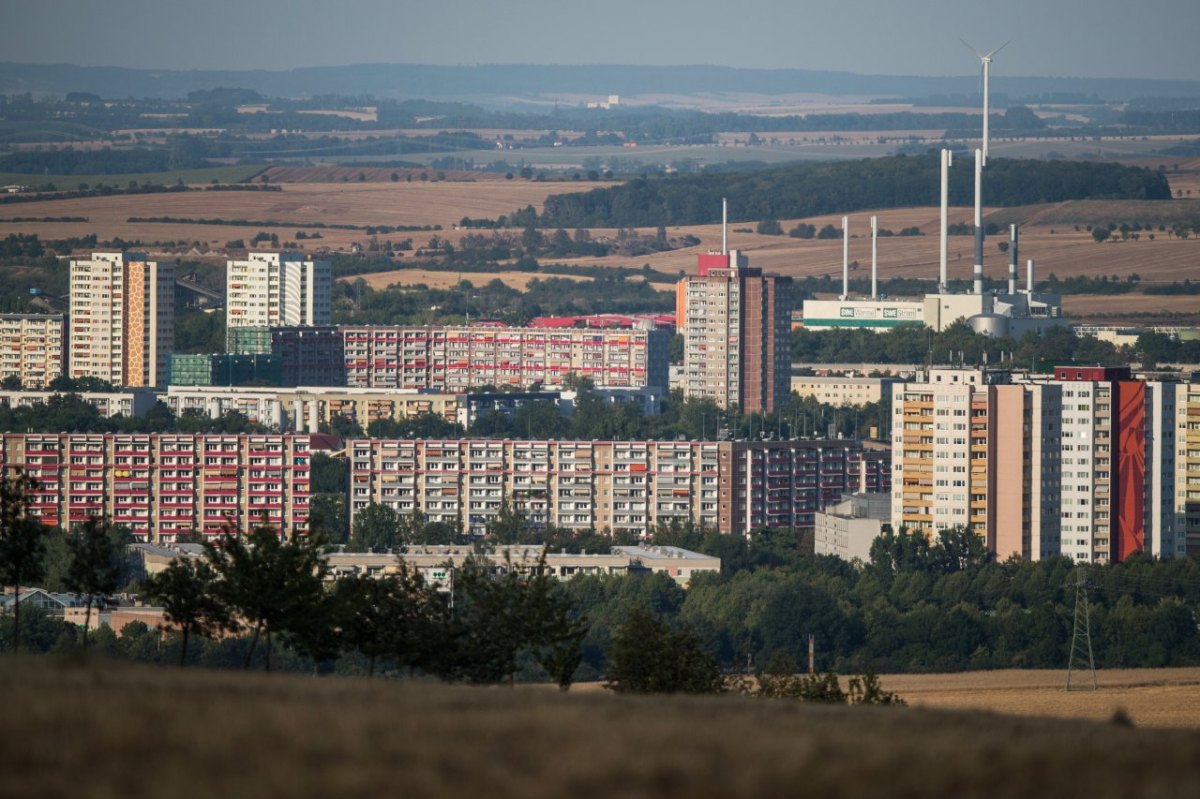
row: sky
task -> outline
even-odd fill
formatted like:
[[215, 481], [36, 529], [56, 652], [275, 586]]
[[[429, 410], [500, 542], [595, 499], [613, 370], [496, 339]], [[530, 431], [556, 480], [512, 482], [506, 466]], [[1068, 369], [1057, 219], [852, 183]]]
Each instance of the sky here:
[[974, 72], [979, 64], [959, 41], [960, 37], [985, 51], [1012, 40], [993, 66], [996, 75], [1200, 79], [1200, 1], [1191, 0], [1089, 0], [1088, 4], [1055, 0], [823, 0], [459, 0], [0, 0], [0, 61], [162, 69], [280, 69], [375, 62], [437, 64], [575, 64], [716, 65], [759, 68], [794, 68], [902, 75], [962, 75]]

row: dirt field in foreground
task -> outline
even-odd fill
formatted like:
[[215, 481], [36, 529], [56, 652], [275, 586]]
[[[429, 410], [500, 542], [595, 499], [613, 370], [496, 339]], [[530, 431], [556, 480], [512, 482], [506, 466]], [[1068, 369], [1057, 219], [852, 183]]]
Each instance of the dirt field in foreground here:
[[[888, 675], [880, 678], [883, 686], [900, 694], [911, 706], [960, 710], [985, 710], [1008, 714], [1108, 720], [1117, 709], [1123, 709], [1139, 727], [1167, 727], [1200, 728], [1200, 668], [1103, 670], [1098, 673], [1099, 690], [1064, 692], [1066, 671], [1017, 670], [933, 675]], [[1086, 678], [1073, 675], [1072, 684], [1088, 684]]]
[[926, 709], [823, 706], [740, 697], [638, 697], [519, 688], [474, 688], [414, 682], [206, 672], [115, 663], [66, 668], [49, 659], [9, 659], [0, 666], [0, 703], [15, 730], [0, 748], [0, 796], [76, 799], [80, 797], [375, 797], [396, 793], [426, 797], [687, 797], [691, 799], [786, 796], [974, 799], [984, 797], [1088, 796], [1093, 798], [1194, 797], [1200, 774], [1200, 734], [1191, 731], [1129, 728], [1113, 724]]

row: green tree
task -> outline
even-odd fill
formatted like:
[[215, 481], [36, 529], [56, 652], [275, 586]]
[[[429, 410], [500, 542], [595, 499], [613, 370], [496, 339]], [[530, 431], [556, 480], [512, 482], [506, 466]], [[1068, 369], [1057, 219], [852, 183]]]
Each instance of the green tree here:
[[37, 487], [37, 481], [30, 477], [19, 473], [0, 482], [0, 586], [12, 585], [14, 590], [13, 613], [13, 652], [18, 652], [20, 643], [20, 591], [22, 585], [37, 582], [46, 575], [45, 554], [47, 528], [29, 515], [29, 493]]
[[207, 638], [231, 627], [233, 623], [229, 610], [221, 598], [216, 572], [207, 561], [191, 558], [176, 558], [164, 569], [146, 580], [143, 589], [146, 596], [163, 606], [165, 620], [178, 628], [181, 635], [180, 668], [186, 664], [190, 639], [194, 634]]
[[215, 542], [205, 543], [205, 557], [219, 577], [220, 597], [244, 626], [252, 629], [252, 637], [242, 668], [249, 668], [260, 637], [265, 637], [265, 671], [271, 671], [272, 638], [275, 633], [286, 633], [299, 627], [320, 602], [328, 563], [322, 552], [323, 541], [319, 535], [312, 534], [284, 542], [271, 527], [262, 526], [245, 535], [226, 530]]
[[652, 614], [639, 608], [632, 611], [617, 629], [609, 651], [605, 687], [621, 693], [717, 693], [723, 690], [723, 682], [715, 660], [702, 648], [698, 637], [688, 629], [676, 631]]
[[388, 552], [398, 548], [403, 543], [401, 518], [399, 514], [389, 506], [373, 502], [354, 515], [353, 526], [347, 548], [351, 552], [381, 551]]
[[125, 546], [129, 537], [108, 518], [92, 517], [81, 524], [67, 539], [70, 560], [65, 578], [66, 590], [82, 595], [85, 600], [85, 619], [83, 631], [83, 644], [87, 646], [92, 608], [98, 604], [102, 607], [107, 597], [120, 587], [126, 564]]

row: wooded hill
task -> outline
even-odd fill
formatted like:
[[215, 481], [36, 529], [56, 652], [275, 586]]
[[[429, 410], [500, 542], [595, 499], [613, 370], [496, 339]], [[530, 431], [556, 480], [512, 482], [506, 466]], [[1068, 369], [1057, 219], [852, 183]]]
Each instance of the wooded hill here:
[[[937, 206], [941, 170], [937, 153], [916, 156], [899, 156], [828, 163], [807, 163], [749, 172], [638, 178], [620, 186], [548, 197], [539, 216], [530, 207], [514, 215], [521, 223], [549, 227], [575, 228], [706, 224], [720, 221], [722, 196], [728, 199], [731, 221], [798, 218], [875, 208]], [[1013, 206], [1081, 199], [1171, 199], [1171, 188], [1164, 173], [1111, 163], [1023, 160], [993, 158], [987, 168], [984, 201], [988, 206]], [[950, 204], [973, 204], [973, 166], [963, 157], [950, 171]]]

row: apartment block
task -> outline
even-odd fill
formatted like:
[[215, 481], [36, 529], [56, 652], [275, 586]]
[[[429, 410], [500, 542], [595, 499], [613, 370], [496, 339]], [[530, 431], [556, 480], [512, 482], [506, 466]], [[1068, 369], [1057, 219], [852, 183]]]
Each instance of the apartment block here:
[[459, 391], [486, 386], [528, 388], [536, 384], [560, 387], [569, 375], [592, 380], [597, 387], [667, 387], [670, 334], [652, 329], [616, 330], [523, 328], [480, 326], [440, 327], [371, 326], [343, 326], [346, 386]]
[[31, 512], [47, 525], [73, 526], [93, 516], [105, 516], [128, 528], [137, 541], [170, 542], [181, 533], [194, 530], [212, 536], [231, 526], [242, 531], [265, 523], [288, 535], [307, 531], [309, 510], [310, 436], [303, 435], [85, 434], [4, 434], [0, 465], [6, 477], [18, 470], [38, 480], [31, 496]]
[[1176, 553], [1194, 557], [1200, 555], [1200, 382], [1175, 384], [1176, 439], [1174, 493], [1174, 508], [1176, 524]]
[[244, 260], [227, 260], [226, 289], [227, 328], [250, 326], [262, 327], [300, 325], [328, 325], [331, 321], [332, 270], [329, 262], [316, 260], [297, 252], [253, 252]]
[[685, 338], [683, 390], [686, 396], [710, 398], [723, 407], [737, 406], [744, 412], [770, 412], [785, 405], [789, 394], [791, 305], [788, 296], [791, 279], [762, 273], [762, 269], [750, 268], [746, 257], [737, 251], [698, 256], [698, 274], [684, 278], [677, 286], [677, 310], [680, 330]]
[[69, 371], [70, 377], [95, 377], [120, 386], [140, 387], [165, 385], [168, 360], [173, 350], [175, 277], [173, 265], [147, 261], [145, 254], [93, 253], [91, 259], [73, 259], [70, 266]]
[[64, 372], [66, 365], [66, 348], [67, 336], [66, 317], [62, 314], [0, 314], [0, 382], [16, 378], [25, 389], [43, 389]]
[[1054, 375], [1063, 392], [1062, 447], [1062, 553], [1080, 561], [1122, 561], [1135, 551], [1170, 557], [1180, 554], [1175, 534], [1176, 385], [1133, 380], [1128, 367], [1056, 367]]
[[1081, 562], [1122, 561], [1138, 551], [1169, 558], [1187, 554], [1187, 502], [1179, 481], [1187, 479], [1187, 388], [1179, 385], [1131, 380], [1128, 367], [1058, 367], [1052, 380], [1027, 377], [1013, 383], [1007, 373], [965, 369], [931, 369], [924, 380], [898, 388], [893, 401], [893, 525], [930, 534], [950, 527], [965, 526], [979, 534], [998, 557], [1044, 558], [1061, 554]]
[[893, 457], [891, 527], [934, 536], [938, 531], [962, 526], [986, 538], [988, 533], [988, 476], [989, 382], [1008, 378], [1006, 374], [963, 369], [930, 369], [926, 381], [895, 386], [892, 405]]
[[747, 534], [758, 526], [812, 528], [815, 513], [847, 493], [860, 490], [861, 446], [852, 441], [715, 442], [634, 441], [630, 442], [470, 440], [369, 440], [348, 441], [347, 452], [350, 462], [350, 512], [352, 517], [373, 502], [389, 506], [403, 514], [419, 511], [431, 521], [446, 523], [480, 535], [506, 502], [534, 525], [646, 534], [659, 525], [688, 522], [725, 533]]

